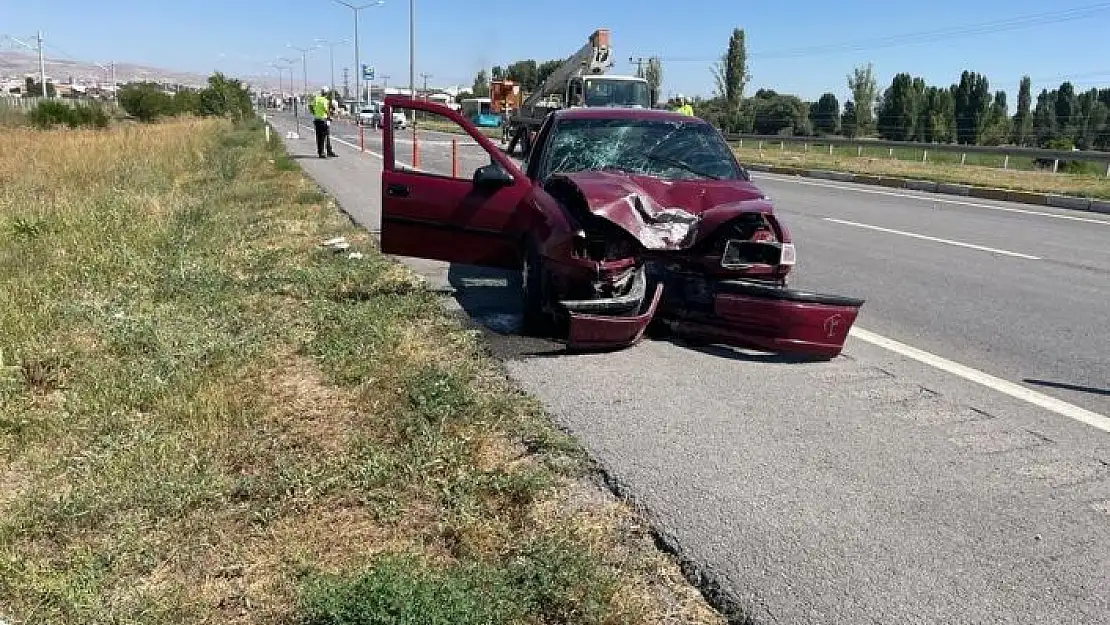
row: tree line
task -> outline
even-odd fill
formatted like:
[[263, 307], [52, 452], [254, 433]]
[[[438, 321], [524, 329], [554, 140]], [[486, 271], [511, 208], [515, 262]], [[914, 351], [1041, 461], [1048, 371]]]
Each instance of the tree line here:
[[694, 100], [695, 113], [727, 132], [775, 135], [878, 137], [890, 140], [981, 145], [1013, 145], [1062, 149], [1110, 149], [1110, 89], [1090, 89], [1080, 93], [1066, 80], [1053, 90], [1043, 89], [1033, 101], [1030, 77], [1021, 78], [1016, 109], [1011, 116], [1005, 90], [992, 91], [986, 75], [965, 69], [957, 82], [947, 86], [928, 85], [923, 79], [904, 72], [894, 76], [890, 85], [880, 92], [870, 63], [853, 69], [846, 82], [852, 97], [841, 105], [834, 93], [825, 93], [814, 102], [760, 88], [751, 98], [743, 95], [749, 76], [743, 29], [734, 29], [727, 50], [712, 70], [717, 84], [714, 97]]
[[185, 114], [228, 117], [238, 120], [246, 119], [253, 115], [253, 106], [249, 90], [240, 80], [229, 78], [218, 72], [208, 78], [208, 85], [202, 89], [193, 89], [179, 86], [172, 94], [166, 92], [160, 84], [150, 82], [132, 83], [120, 88], [118, 94], [119, 105], [129, 114], [141, 121], [148, 122], [161, 118]]

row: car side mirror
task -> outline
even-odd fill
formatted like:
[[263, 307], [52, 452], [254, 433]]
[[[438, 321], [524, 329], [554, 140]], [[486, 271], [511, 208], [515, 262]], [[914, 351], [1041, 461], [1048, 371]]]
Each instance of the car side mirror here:
[[475, 172], [473, 178], [473, 184], [478, 187], [493, 188], [512, 185], [513, 181], [512, 177], [499, 163], [489, 163], [491, 164], [478, 168]]

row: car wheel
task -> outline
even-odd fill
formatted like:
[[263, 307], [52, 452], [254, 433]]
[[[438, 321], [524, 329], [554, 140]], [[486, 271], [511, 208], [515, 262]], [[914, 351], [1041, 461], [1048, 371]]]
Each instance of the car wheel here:
[[525, 243], [522, 255], [521, 274], [521, 284], [523, 327], [526, 333], [535, 334], [550, 333], [553, 329], [553, 317], [544, 310], [548, 295], [545, 283], [543, 261], [536, 244], [530, 239]]

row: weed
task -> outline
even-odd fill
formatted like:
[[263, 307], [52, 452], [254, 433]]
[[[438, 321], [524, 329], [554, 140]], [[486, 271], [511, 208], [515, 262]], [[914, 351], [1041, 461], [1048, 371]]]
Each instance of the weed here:
[[[0, 135], [0, 319], [0, 492], [0, 617], [20, 622], [83, 623], [483, 623], [637, 623], [672, 610], [661, 598], [630, 610], [621, 597], [650, 595], [652, 573], [621, 566], [621, 531], [604, 509], [560, 506], [573, 466], [583, 465], [569, 439], [555, 432], [536, 403], [508, 390], [477, 343], [448, 320], [436, 298], [408, 270], [376, 253], [373, 241], [334, 209], [276, 144], [265, 145], [258, 123], [182, 118], [155, 124], [118, 124], [106, 130], [15, 128]], [[327, 250], [321, 241], [345, 236], [362, 259]], [[685, 623], [705, 621], [683, 601]]]

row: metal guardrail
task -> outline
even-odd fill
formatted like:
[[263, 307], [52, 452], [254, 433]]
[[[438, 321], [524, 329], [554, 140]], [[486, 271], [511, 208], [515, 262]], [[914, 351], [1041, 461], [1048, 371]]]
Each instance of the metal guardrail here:
[[1003, 168], [1007, 167], [1010, 158], [1040, 159], [1053, 162], [1053, 171], [1057, 170], [1060, 161], [1080, 161], [1107, 164], [1106, 176], [1110, 177], [1110, 151], [1053, 150], [1012, 146], [986, 146], [951, 144], [908, 142], [874, 139], [851, 139], [840, 137], [810, 137], [740, 134], [727, 134], [726, 139], [743, 147], [758, 145], [758, 149], [766, 149], [769, 145], [783, 148], [787, 145], [827, 146], [831, 154], [834, 147], [855, 148], [859, 157], [865, 148], [886, 148], [890, 150], [921, 150], [923, 162], [927, 161], [929, 152], [961, 154], [961, 162], [969, 154], [978, 154], [996, 156], [1003, 160]]

